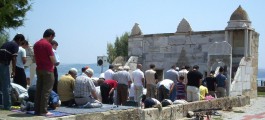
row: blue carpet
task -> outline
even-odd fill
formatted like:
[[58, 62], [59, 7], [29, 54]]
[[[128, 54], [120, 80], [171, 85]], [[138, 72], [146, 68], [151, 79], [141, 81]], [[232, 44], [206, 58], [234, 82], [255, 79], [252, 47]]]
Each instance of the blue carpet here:
[[[59, 117], [71, 115], [70, 113], [66, 113], [52, 110], [50, 110], [48, 111], [52, 113], [52, 115], [48, 115], [44, 117], [50, 117], [48, 118], [53, 117]], [[34, 115], [34, 111], [28, 111], [25, 113]]]

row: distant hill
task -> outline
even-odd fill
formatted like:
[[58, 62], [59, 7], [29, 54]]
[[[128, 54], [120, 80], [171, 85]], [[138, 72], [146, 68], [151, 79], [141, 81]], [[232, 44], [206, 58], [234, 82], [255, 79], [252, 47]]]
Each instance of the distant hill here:
[[[96, 62], [95, 64], [61, 64], [57, 67], [58, 69], [58, 73], [60, 77], [62, 75], [68, 73], [69, 69], [71, 68], [75, 68], [77, 69], [79, 74], [81, 74], [81, 68], [87, 66], [88, 66], [94, 70], [94, 75], [92, 76], [96, 77], [100, 77], [99, 76], [101, 72], [101, 66], [97, 66]], [[107, 70], [108, 68], [108, 66], [104, 66], [103, 68], [103, 72]]]

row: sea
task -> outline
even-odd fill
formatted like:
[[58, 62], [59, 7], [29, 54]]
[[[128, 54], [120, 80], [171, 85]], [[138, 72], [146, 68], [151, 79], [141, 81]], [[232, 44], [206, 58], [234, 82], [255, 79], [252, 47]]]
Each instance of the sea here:
[[[58, 73], [59, 78], [63, 75], [68, 73], [69, 69], [74, 68], [76, 68], [78, 71], [79, 76], [82, 73], [81, 70], [82, 67], [88, 66], [94, 70], [94, 75], [92, 76], [98, 78], [100, 74], [108, 69], [108, 64], [104, 66], [99, 66], [95, 63], [91, 63], [93, 64], [60, 64], [58, 67], [57, 65]], [[258, 72], [257, 85], [260, 86], [265, 86], [265, 69], [263, 68], [259, 69], [258, 68]], [[26, 75], [29, 76], [29, 71], [28, 69], [24, 70], [26, 71]], [[261, 84], [264, 83], [263, 85]]]
[[[107, 70], [109, 65], [108, 64], [104, 66], [99, 66], [95, 63], [96, 64], [59, 64], [61, 65], [57, 66], [58, 74], [58, 79], [63, 75], [68, 73], [68, 71], [72, 68], [76, 68], [78, 70], [78, 74], [79, 76], [82, 72], [81, 70], [82, 68], [87, 66], [94, 70], [94, 74], [93, 77], [98, 78], [101, 73], [106, 71]], [[27, 77], [31, 75], [30, 74], [29, 68], [26, 68], [25, 71]], [[36, 74], [34, 80], [32, 80], [32, 84], [36, 84]]]
[[78, 70], [78, 74], [81, 74], [82, 72], [81, 70], [82, 68], [87, 66], [94, 70], [94, 74], [93, 77], [99, 77], [99, 75], [103, 72], [104, 72], [108, 69], [108, 65], [104, 66], [99, 66], [95, 63], [96, 64], [62, 64], [58, 66], [57, 67], [58, 72], [58, 76], [64, 75], [64, 74], [68, 73], [68, 71], [72, 68], [76, 68]]

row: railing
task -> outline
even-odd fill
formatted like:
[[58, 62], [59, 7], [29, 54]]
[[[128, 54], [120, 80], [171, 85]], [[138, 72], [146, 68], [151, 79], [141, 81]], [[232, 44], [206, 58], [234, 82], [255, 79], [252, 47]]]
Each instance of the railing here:
[[258, 81], [257, 79], [257, 86], [265, 86], [265, 80], [263, 80], [259, 79]]

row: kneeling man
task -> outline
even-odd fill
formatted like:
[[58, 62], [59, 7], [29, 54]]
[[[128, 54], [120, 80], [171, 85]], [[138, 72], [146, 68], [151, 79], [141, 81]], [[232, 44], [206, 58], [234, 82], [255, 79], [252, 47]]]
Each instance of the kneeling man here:
[[91, 68], [89, 68], [79, 76], [76, 78], [74, 92], [75, 101], [77, 105], [77, 106], [85, 108], [93, 108], [102, 107], [102, 103], [99, 102], [97, 96], [96, 92], [96, 88], [94, 84], [92, 79], [90, 78], [93, 76], [94, 72]]

